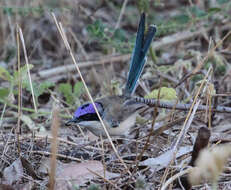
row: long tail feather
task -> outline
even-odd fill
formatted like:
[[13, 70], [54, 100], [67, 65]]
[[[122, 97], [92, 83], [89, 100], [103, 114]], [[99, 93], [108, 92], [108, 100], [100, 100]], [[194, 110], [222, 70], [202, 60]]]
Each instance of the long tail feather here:
[[137, 82], [142, 72], [142, 71], [147, 59], [146, 56], [148, 50], [150, 46], [154, 36], [156, 32], [156, 27], [153, 25], [150, 26], [148, 30], [148, 32], [144, 40], [145, 20], [145, 14], [143, 13], [140, 20], [139, 27], [137, 33], [136, 42], [133, 51], [130, 63], [130, 65], [128, 77], [125, 89], [125, 94], [128, 95], [132, 95], [136, 87]]
[[144, 39], [145, 23], [145, 15], [146, 14], [142, 13], [139, 24], [137, 32], [136, 40], [133, 50], [129, 66], [129, 73], [133, 67], [134, 69], [134, 65], [136, 65], [138, 60], [139, 60], [140, 54], [141, 53]]
[[145, 57], [150, 46], [156, 32], [156, 26], [154, 25], [150, 25], [148, 29], [148, 32], [145, 38], [145, 42], [142, 49], [143, 54]]

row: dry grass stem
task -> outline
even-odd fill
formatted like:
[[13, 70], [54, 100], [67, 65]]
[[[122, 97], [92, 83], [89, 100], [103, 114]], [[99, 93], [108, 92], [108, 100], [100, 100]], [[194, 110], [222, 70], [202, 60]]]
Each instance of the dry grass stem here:
[[18, 153], [20, 153], [20, 143], [19, 136], [21, 129], [20, 122], [21, 118], [21, 114], [22, 110], [21, 111], [22, 103], [22, 82], [21, 71], [19, 70], [21, 70], [20, 66], [21, 68], [20, 55], [20, 49], [19, 32], [19, 26], [17, 26], [17, 31], [16, 35], [17, 43], [17, 55], [18, 71], [18, 114], [17, 127], [15, 131], [15, 132], [17, 139], [18, 147], [17, 145], [18, 149]]
[[117, 21], [115, 28], [116, 31], [120, 26], [121, 20], [123, 15], [125, 11], [125, 10], [128, 0], [124, 0], [123, 3], [120, 13], [120, 14]]
[[[190, 109], [185, 120], [177, 139], [174, 145], [173, 144], [172, 153], [172, 158], [170, 162], [168, 167], [167, 167], [164, 175], [162, 181], [162, 183], [164, 183], [169, 171], [170, 167], [171, 164], [174, 163], [175, 158], [180, 145], [181, 145], [182, 142], [184, 137], [188, 130], [191, 125], [192, 122], [198, 107], [201, 101], [200, 98], [198, 101], [199, 94], [200, 94], [205, 83], [210, 74], [212, 69], [210, 68], [207, 73], [200, 85], [194, 98], [194, 100]], [[205, 91], [206, 87], [204, 87], [203, 94]]]
[[34, 89], [33, 88], [31, 76], [29, 67], [29, 63], [26, 49], [25, 44], [25, 43], [22, 31], [20, 27], [18, 25], [17, 29], [18, 27], [19, 34], [21, 41], [23, 49], [25, 59], [27, 68], [27, 72], [29, 80], [31, 91], [33, 102], [34, 108], [36, 113], [37, 113], [37, 109], [35, 97], [34, 93]]
[[54, 14], [55, 13], [52, 13], [52, 17], [53, 17], [60, 34], [67, 49], [73, 61], [74, 65], [75, 65], [79, 75], [82, 81], [86, 91], [90, 100], [93, 105], [93, 106], [96, 111], [97, 115], [100, 120], [101, 123], [103, 127], [107, 137], [113, 148], [117, 156], [121, 162], [124, 166], [128, 173], [131, 175], [131, 172], [129, 171], [127, 166], [121, 157], [120, 157], [118, 152], [107, 130], [99, 113], [92, 97], [84, 80], [81, 73], [76, 61], [73, 54], [69, 44], [66, 37], [63, 29], [61, 24], [60, 23], [58, 24], [57, 20]]
[[161, 190], [166, 190], [168, 186], [172, 183], [173, 183], [173, 181], [184, 175], [189, 173], [192, 169], [191, 167], [189, 168], [188, 168], [184, 170], [183, 170], [169, 178], [163, 185], [161, 188]]
[[51, 154], [50, 165], [49, 182], [49, 190], [51, 190], [55, 189], [55, 185], [56, 167], [56, 158], [58, 146], [58, 140], [57, 140], [59, 128], [60, 127], [60, 123], [59, 112], [58, 108], [54, 108], [53, 113], [53, 117], [51, 129], [52, 130], [52, 134], [53, 138], [51, 144]]

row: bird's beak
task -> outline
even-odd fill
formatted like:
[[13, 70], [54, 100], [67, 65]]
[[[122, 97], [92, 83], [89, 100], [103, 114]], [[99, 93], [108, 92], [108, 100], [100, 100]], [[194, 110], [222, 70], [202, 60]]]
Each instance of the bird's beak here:
[[66, 126], [69, 126], [74, 123], [78, 123], [78, 119], [74, 117], [75, 118], [73, 118], [65, 123]]

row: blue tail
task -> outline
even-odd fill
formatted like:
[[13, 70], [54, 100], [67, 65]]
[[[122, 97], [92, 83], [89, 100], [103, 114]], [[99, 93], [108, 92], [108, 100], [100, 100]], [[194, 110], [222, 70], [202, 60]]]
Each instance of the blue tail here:
[[145, 15], [143, 12], [140, 19], [139, 27], [138, 28], [136, 40], [131, 59], [130, 64], [129, 72], [127, 81], [125, 89], [125, 94], [128, 95], [132, 95], [136, 87], [137, 82], [142, 72], [144, 66], [147, 60], [147, 59], [146, 55], [149, 48], [156, 32], [156, 27], [153, 25], [149, 26], [148, 31], [146, 36], [144, 35], [145, 27]]

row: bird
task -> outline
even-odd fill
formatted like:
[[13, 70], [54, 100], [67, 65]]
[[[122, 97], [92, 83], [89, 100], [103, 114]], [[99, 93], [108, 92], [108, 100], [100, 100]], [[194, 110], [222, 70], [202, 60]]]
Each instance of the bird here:
[[[122, 95], [117, 95], [109, 96], [94, 100], [94, 103], [97, 109], [110, 136], [126, 137], [130, 134], [130, 129], [134, 126], [136, 121], [136, 117], [142, 109], [147, 105], [142, 102], [135, 101], [132, 97], [145, 64], [147, 61], [147, 53], [153, 39], [156, 33], [157, 29], [155, 25], [150, 25], [145, 36], [145, 13], [142, 13], [140, 19], [136, 37], [135, 45], [131, 56], [128, 75], [126, 85]], [[76, 124], [81, 127], [83, 127], [90, 131], [95, 135], [99, 137], [106, 137], [105, 131], [100, 121], [92, 103], [86, 103], [77, 108], [72, 119], [66, 122], [66, 125]]]

